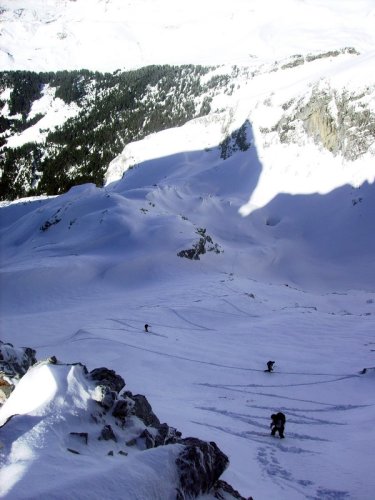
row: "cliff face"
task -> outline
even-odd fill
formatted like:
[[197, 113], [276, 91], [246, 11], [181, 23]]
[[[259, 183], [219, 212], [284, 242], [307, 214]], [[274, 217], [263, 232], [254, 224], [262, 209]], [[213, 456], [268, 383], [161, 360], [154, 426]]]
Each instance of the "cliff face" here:
[[374, 100], [375, 88], [368, 88], [367, 92], [359, 91], [358, 93], [345, 91], [338, 91], [326, 85], [316, 85], [308, 97], [301, 98], [287, 111], [277, 125], [277, 130], [282, 142], [289, 143], [298, 141], [298, 132], [302, 131], [316, 143], [335, 155], [341, 154], [345, 160], [353, 161], [374, 148], [375, 140], [375, 114], [367, 104]]

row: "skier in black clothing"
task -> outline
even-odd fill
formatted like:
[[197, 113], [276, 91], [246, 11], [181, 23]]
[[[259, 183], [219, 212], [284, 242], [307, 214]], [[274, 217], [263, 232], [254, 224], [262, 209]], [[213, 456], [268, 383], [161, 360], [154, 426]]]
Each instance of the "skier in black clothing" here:
[[147, 324], [144, 325], [145, 331], [146, 332], [148, 332], [149, 325]]
[[273, 366], [275, 363], [275, 361], [268, 361], [267, 363], [267, 367], [268, 369], [264, 371], [272, 372], [273, 370]]
[[271, 436], [275, 436], [276, 432], [278, 432], [281, 439], [285, 437], [284, 434], [285, 425], [286, 419], [285, 415], [281, 412], [276, 413], [278, 414], [273, 414], [271, 415], [271, 419], [272, 421], [270, 425], [271, 431]]

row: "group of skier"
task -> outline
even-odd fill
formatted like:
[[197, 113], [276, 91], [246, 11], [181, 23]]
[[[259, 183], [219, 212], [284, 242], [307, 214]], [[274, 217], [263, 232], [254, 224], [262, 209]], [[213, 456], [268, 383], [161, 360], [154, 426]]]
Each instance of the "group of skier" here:
[[[285, 436], [284, 433], [286, 418], [282, 412], [280, 412], [271, 415], [271, 422], [270, 426], [271, 430], [271, 436], [275, 436], [277, 432], [282, 440]], [[267, 362], [267, 368], [264, 372], [272, 372], [275, 361], [271, 360]], [[147, 334], [149, 331], [148, 329], [150, 325], [146, 324], [145, 323], [144, 329]]]
[[[277, 432], [282, 440], [285, 436], [284, 437], [284, 432], [286, 420], [284, 413], [280, 412], [271, 415], [271, 422], [270, 426], [271, 430], [271, 436], [275, 436]], [[272, 372], [275, 361], [268, 361], [267, 364], [267, 368], [264, 372]]]

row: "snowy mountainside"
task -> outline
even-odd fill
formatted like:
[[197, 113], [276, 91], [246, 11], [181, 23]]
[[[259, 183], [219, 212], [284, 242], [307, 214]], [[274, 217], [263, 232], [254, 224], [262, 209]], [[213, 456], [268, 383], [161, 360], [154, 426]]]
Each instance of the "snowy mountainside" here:
[[[109, 162], [120, 152], [125, 144], [155, 131], [183, 124], [191, 118], [206, 114], [210, 111], [210, 97], [223, 87], [223, 82], [209, 82], [202, 88], [202, 78], [210, 69], [194, 66], [153, 66], [130, 72], [118, 72], [111, 74], [102, 74], [85, 71], [49, 73], [5, 72], [1, 74], [2, 137], [1, 142], [2, 198], [8, 199], [33, 194], [54, 194], [63, 192], [73, 185], [91, 181], [100, 185]], [[201, 96], [206, 93], [206, 100]]]
[[[358, 83], [369, 67], [369, 58], [348, 50], [285, 67], [285, 63], [254, 69], [221, 67], [199, 73], [200, 87], [207, 92], [197, 96], [198, 111], [213, 82], [222, 82], [211, 88], [210, 108], [204, 116], [199, 116], [180, 126], [149, 135], [143, 139], [126, 145], [122, 153], [113, 160], [106, 173], [106, 186], [101, 189], [91, 184], [76, 187], [62, 196], [32, 202], [28, 204], [4, 204], [2, 211], [4, 243], [3, 263], [9, 265], [21, 258], [29, 276], [39, 273], [30, 255], [45, 256], [51, 250], [56, 257], [62, 257], [66, 280], [71, 279], [81, 289], [94, 280], [99, 268], [105, 282], [121, 283], [121, 276], [135, 282], [138, 271], [156, 281], [170, 275], [168, 268], [178, 253], [199, 247], [203, 228], [218, 251], [209, 261], [216, 268], [231, 272], [235, 266], [247, 275], [288, 282], [300, 286], [325, 288], [331, 281], [339, 288], [353, 287], [371, 289], [375, 271], [373, 261], [374, 238], [370, 229], [374, 210], [373, 126], [374, 116], [372, 110], [375, 87]], [[324, 103], [318, 113], [308, 115], [305, 103], [318, 102], [312, 82], [317, 81], [317, 75], [321, 76]], [[336, 100], [349, 91], [359, 97], [346, 102], [346, 110], [334, 113]], [[349, 159], [345, 155], [348, 139], [359, 140], [358, 153]], [[311, 133], [311, 123], [321, 125], [319, 136]], [[356, 77], [347, 83], [353, 63], [357, 67]], [[65, 267], [64, 255], [72, 257], [73, 268]], [[335, 86], [328, 104], [324, 89]], [[178, 259], [179, 272], [183, 273], [187, 265]], [[147, 239], [147, 249], [139, 250]], [[295, 102], [288, 107], [292, 95]], [[9, 287], [14, 287], [10, 275]], [[43, 287], [37, 292], [44, 296]], [[367, 146], [360, 150], [365, 139]]]
[[[158, 416], [187, 435], [214, 442], [229, 456], [230, 465], [222, 477], [246, 496], [284, 498], [361, 498], [371, 500], [374, 487], [369, 439], [373, 436], [373, 327], [375, 318], [372, 270], [373, 234], [364, 233], [363, 250], [370, 249], [366, 276], [357, 276], [356, 260], [365, 260], [348, 245], [358, 237], [356, 225], [365, 214], [367, 200], [354, 206], [340, 219], [340, 212], [330, 224], [332, 200], [318, 195], [310, 213], [311, 199], [301, 196], [278, 201], [279, 222], [255, 210], [246, 218], [238, 210], [253, 179], [240, 175], [246, 153], [239, 151], [219, 165], [215, 152], [192, 152], [181, 157], [181, 172], [188, 164], [199, 167], [187, 184], [185, 175], [168, 177], [168, 157], [134, 168], [121, 180], [101, 189], [92, 185], [77, 187], [53, 199], [22, 200], [2, 207], [2, 256], [0, 304], [4, 339], [17, 345], [33, 345], [40, 356], [55, 356], [69, 363], [82, 362], [92, 369], [100, 363], [123, 375], [132, 390], [146, 394]], [[86, 381], [71, 375], [66, 366], [42, 367], [38, 397], [30, 398], [31, 390], [23, 390], [30, 382], [33, 384], [32, 371], [16, 387], [12, 404], [1, 407], [5, 414], [17, 402], [17, 413], [26, 412], [0, 429], [0, 455], [7, 467], [1, 467], [1, 485], [6, 499], [38, 498], [42, 492], [58, 498], [63, 491], [78, 498], [109, 498], [102, 484], [110, 485], [110, 498], [123, 498], [126, 484], [135, 498], [166, 498], [161, 495], [177, 484], [172, 473], [166, 482], [164, 474], [155, 475], [156, 462], [170, 464], [175, 452], [169, 448], [151, 450], [143, 459], [115, 454], [115, 457], [102, 455], [114, 449], [124, 450], [122, 439], [114, 444], [95, 439], [100, 429], [85, 417], [85, 407], [91, 409]], [[299, 229], [325, 231], [334, 243], [338, 233], [347, 234], [334, 224], [349, 224], [352, 234], [333, 248], [336, 254], [331, 262], [322, 254], [315, 267], [309, 255], [313, 242], [315, 250], [325, 249], [320, 235], [310, 233], [311, 241]], [[199, 254], [199, 261], [177, 257], [177, 251], [192, 247], [202, 234], [196, 231], [202, 227], [223, 252]], [[287, 415], [286, 438], [282, 441], [269, 437], [269, 416], [280, 409]], [[218, 196], [204, 196], [200, 179], [216, 174], [218, 165], [231, 187], [224, 180]], [[70, 443], [69, 432], [88, 432], [90, 441], [88, 449], [74, 437]], [[146, 476], [145, 490], [137, 497], [140, 470]], [[276, 359], [275, 373], [264, 373], [265, 361]], [[48, 412], [25, 404], [48, 402]], [[338, 198], [348, 201], [349, 194], [338, 190]], [[198, 163], [203, 154], [211, 156], [211, 162]], [[47, 478], [40, 464], [46, 464], [50, 473]], [[80, 456], [66, 451], [68, 447], [81, 452]], [[149, 333], [142, 328], [147, 320]]]
[[[102, 75], [88, 72], [46, 74], [4, 73], [2, 79], [3, 92], [1, 165], [2, 173], [1, 185], [2, 199], [11, 199], [26, 195], [62, 193], [75, 184], [92, 181], [98, 185], [120, 177], [126, 167], [121, 166], [127, 156], [127, 166], [133, 166], [139, 160], [151, 158], [155, 148], [145, 150], [152, 144], [148, 140], [139, 146], [131, 144], [159, 131], [170, 129], [168, 146], [168, 131], [162, 135], [166, 154], [191, 148], [204, 149], [216, 147], [223, 161], [233, 152], [229, 144], [235, 134], [236, 148], [247, 149], [251, 143], [246, 143], [243, 125], [248, 122], [253, 130], [252, 146], [256, 146], [265, 177], [278, 182], [268, 182], [268, 193], [260, 193], [265, 185], [261, 183], [255, 194], [254, 205], [260, 205], [262, 196], [268, 201], [280, 191], [299, 192], [305, 179], [308, 192], [327, 192], [346, 181], [357, 186], [364, 181], [372, 182], [373, 169], [375, 113], [374, 108], [375, 84], [371, 76], [375, 58], [370, 54], [361, 55], [354, 49], [344, 48], [336, 51], [289, 57], [269, 64], [254, 63], [247, 67], [150, 67], [137, 71]], [[176, 129], [190, 121], [183, 133]], [[328, 176], [325, 165], [330, 163]], [[20, 100], [20, 94], [29, 96]], [[134, 155], [137, 148], [143, 151]], [[123, 154], [115, 160], [125, 147]]]
[[[371, 228], [374, 210], [374, 184], [364, 183], [357, 191], [345, 184], [326, 194], [282, 194], [245, 216], [239, 212], [257, 185], [262, 171], [255, 146], [243, 151], [239, 149], [223, 161], [219, 148], [193, 150], [145, 160], [127, 171], [123, 177], [100, 189], [92, 184], [77, 186], [60, 196], [7, 202], [1, 206], [1, 312], [4, 340], [19, 345], [32, 345], [42, 357], [54, 355], [69, 363], [82, 362], [91, 369], [101, 363], [122, 375], [134, 390], [144, 392], [158, 415], [185, 434], [216, 443], [231, 460], [222, 477], [245, 496], [302, 499], [309, 498], [372, 498], [371, 452], [367, 440], [372, 439], [374, 411], [373, 389], [374, 265], [374, 237]], [[11, 434], [0, 451], [8, 467], [2, 469], [5, 498], [24, 498], [23, 490], [37, 498], [41, 490], [59, 496], [52, 474], [63, 471], [69, 479], [60, 486], [78, 498], [86, 498], [88, 489], [95, 498], [103, 498], [102, 483], [111, 484], [111, 498], [123, 498], [123, 483], [135, 490], [140, 467], [147, 478], [147, 498], [154, 498], [175, 485], [174, 476], [159, 484], [153, 465], [169, 457], [150, 454], [146, 464], [129, 460], [126, 474], [121, 460], [121, 481], [116, 460], [102, 462], [103, 443], [92, 441], [96, 452], [82, 458], [53, 447], [53, 454], [34, 442], [37, 434], [44, 443], [66, 437], [65, 419], [36, 425], [16, 441], [17, 419], [8, 423]], [[269, 416], [280, 409], [287, 415], [286, 438], [282, 442], [269, 436]], [[268, 358], [276, 360], [275, 374], [263, 373]], [[180, 257], [177, 253], [194, 248], [199, 259]], [[58, 404], [64, 403], [65, 385], [60, 380]], [[48, 480], [39, 465], [47, 460], [51, 474]], [[36, 424], [29, 412], [19, 421]], [[252, 142], [252, 128], [246, 123], [247, 141]], [[209, 250], [208, 235], [219, 252]], [[26, 408], [21, 385], [19, 405]], [[142, 329], [146, 322], [151, 326], [149, 335]], [[89, 433], [98, 433], [90, 422]], [[98, 491], [89, 487], [98, 480]], [[81, 467], [86, 459], [92, 467]], [[79, 482], [75, 481], [78, 463]]]
[[[247, 497], [298, 500], [372, 500], [375, 489], [372, 442], [375, 438], [374, 419], [375, 237], [373, 226], [375, 211], [375, 50], [373, 0], [244, 0], [177, 3], [170, 0], [49, 0], [4, 0], [1, 7], [0, 82], [0, 178], [0, 340], [16, 346], [13, 357], [26, 368], [37, 357], [64, 362], [38, 365], [20, 378], [2, 373], [5, 359], [0, 360], [0, 418], [20, 413], [0, 429], [0, 493], [8, 500], [31, 498], [123, 499], [128, 491], [131, 500], [183, 500], [176, 494], [175, 445], [148, 450], [141, 460], [137, 453], [107, 455], [108, 441], [98, 440], [98, 426], [88, 416], [94, 407], [92, 383], [82, 374], [80, 362], [90, 369], [105, 365], [125, 379], [133, 391], [146, 395], [157, 415], [186, 435], [216, 444], [231, 461], [222, 478]], [[270, 436], [270, 416], [282, 410], [286, 416], [285, 440]], [[68, 452], [66, 448], [87, 452], [81, 436], [69, 436], [68, 421], [80, 432], [89, 429], [89, 454]], [[156, 431], [135, 421], [135, 425], [150, 441]], [[274, 373], [265, 372], [267, 360], [275, 360]], [[120, 441], [114, 445], [121, 452], [126, 437], [119, 431]], [[101, 423], [117, 424], [110, 411]], [[160, 463], [168, 473], [167, 482], [160, 472]], [[35, 374], [41, 389], [34, 393]]]

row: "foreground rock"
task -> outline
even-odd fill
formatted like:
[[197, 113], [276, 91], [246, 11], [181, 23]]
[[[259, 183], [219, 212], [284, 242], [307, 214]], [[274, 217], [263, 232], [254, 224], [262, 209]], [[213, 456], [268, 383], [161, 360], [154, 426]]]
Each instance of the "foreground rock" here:
[[124, 389], [125, 381], [112, 370], [101, 368], [89, 372], [83, 364], [63, 364], [54, 357], [35, 364], [35, 352], [28, 359], [34, 364], [19, 381], [10, 396], [0, 409], [0, 463], [3, 467], [3, 484], [0, 488], [0, 497], [6, 490], [6, 479], [13, 477], [13, 450], [17, 449], [18, 441], [22, 440], [22, 449], [30, 449], [25, 455], [25, 464], [29, 459], [31, 470], [42, 470], [46, 477], [58, 467], [61, 487], [58, 492], [52, 482], [35, 481], [32, 475], [22, 475], [12, 490], [13, 498], [23, 498], [20, 492], [27, 491], [31, 498], [52, 497], [61, 499], [69, 497], [82, 498], [77, 488], [85, 488], [85, 464], [90, 463], [89, 471], [97, 461], [95, 477], [88, 473], [87, 486], [92, 491], [102, 488], [104, 483], [114, 480], [122, 485], [121, 496], [114, 491], [110, 498], [126, 498], [125, 490], [132, 491], [131, 498], [166, 498], [180, 500], [198, 498], [227, 500], [244, 498], [228, 484], [219, 479], [229, 464], [229, 459], [214, 442], [206, 442], [193, 437], [183, 438], [181, 432], [158, 419], [146, 397]]

